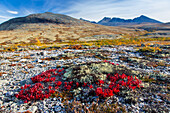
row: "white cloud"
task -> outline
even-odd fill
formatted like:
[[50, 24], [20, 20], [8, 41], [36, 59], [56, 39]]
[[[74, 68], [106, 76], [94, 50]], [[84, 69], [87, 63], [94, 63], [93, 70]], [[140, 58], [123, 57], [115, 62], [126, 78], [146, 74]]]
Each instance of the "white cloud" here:
[[5, 16], [1, 16], [0, 14], [0, 18], [4, 19], [8, 19], [13, 17]]
[[102, 19], [104, 17], [119, 17], [128, 19], [129, 18], [133, 18], [141, 15], [145, 15], [150, 17], [161, 21], [166, 22], [170, 21], [170, 1], [168, 0], [126, 0], [84, 0], [83, 1], [75, 2], [66, 9], [59, 12], [60, 13], [68, 14], [69, 15], [77, 18], [81, 18], [81, 17], [85, 19], [98, 21]]
[[7, 10], [8, 13], [14, 14], [18, 14], [18, 12], [17, 11], [13, 11]]

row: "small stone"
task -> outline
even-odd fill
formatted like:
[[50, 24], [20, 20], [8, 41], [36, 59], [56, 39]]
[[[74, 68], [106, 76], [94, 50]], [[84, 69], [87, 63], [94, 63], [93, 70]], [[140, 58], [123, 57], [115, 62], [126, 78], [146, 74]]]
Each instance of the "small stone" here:
[[12, 99], [8, 97], [9, 98], [4, 98], [4, 100], [5, 102], [9, 102], [13, 100]]
[[45, 110], [44, 113], [51, 113], [47, 110]]
[[0, 86], [4, 85], [9, 82], [6, 80], [0, 80]]
[[14, 93], [12, 92], [8, 92], [4, 95], [8, 97], [12, 95]]
[[140, 103], [139, 106], [141, 109], [144, 105], [144, 103]]
[[56, 106], [54, 107], [56, 112], [62, 111], [61, 110], [61, 106]]
[[2, 106], [3, 102], [3, 101], [0, 100], [0, 106]]
[[51, 102], [48, 106], [48, 108], [52, 108]]
[[46, 105], [46, 101], [44, 99], [43, 104]]
[[152, 110], [152, 113], [157, 113], [158, 112], [154, 107]]
[[164, 101], [158, 98], [157, 101], [159, 102], [161, 102]]
[[140, 97], [139, 99], [142, 103], [144, 100], [144, 99]]
[[56, 96], [54, 99], [53, 97], [53, 101], [56, 101], [57, 100]]
[[38, 108], [37, 106], [31, 106], [28, 110], [32, 112], [33, 113], [35, 113]]

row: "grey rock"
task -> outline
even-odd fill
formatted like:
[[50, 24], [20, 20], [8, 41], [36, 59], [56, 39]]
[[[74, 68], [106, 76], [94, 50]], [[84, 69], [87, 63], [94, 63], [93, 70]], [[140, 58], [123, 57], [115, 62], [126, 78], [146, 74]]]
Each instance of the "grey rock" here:
[[0, 80], [0, 88], [3, 84], [4, 85], [10, 81], [6, 80]]
[[8, 97], [13, 95], [13, 92], [8, 92], [4, 95]]
[[53, 101], [56, 101], [57, 100], [56, 96], [54, 99], [53, 97]]
[[28, 110], [32, 112], [33, 113], [35, 113], [37, 111], [38, 107], [36, 106], [31, 106]]
[[139, 99], [142, 103], [144, 100], [141, 96]]
[[164, 100], [162, 100], [158, 98], [159, 99], [155, 99], [159, 102], [162, 102]]
[[3, 101], [0, 100], [0, 106], [2, 106], [3, 102]]
[[62, 109], [61, 106], [56, 105], [54, 108], [56, 112], [62, 111], [60, 110]]

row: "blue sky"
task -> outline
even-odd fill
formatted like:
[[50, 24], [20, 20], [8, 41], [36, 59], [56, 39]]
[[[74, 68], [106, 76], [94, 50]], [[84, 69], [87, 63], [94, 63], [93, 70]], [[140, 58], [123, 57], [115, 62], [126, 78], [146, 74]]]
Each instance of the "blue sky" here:
[[34, 13], [52, 12], [55, 13], [64, 14], [77, 18], [82, 18], [87, 19], [93, 21], [98, 21], [102, 19], [104, 17], [119, 17], [127, 19], [133, 18], [141, 15], [145, 15], [163, 22], [170, 22], [170, 0], [0, 0], [0, 23], [15, 17], [19, 17], [28, 15]]

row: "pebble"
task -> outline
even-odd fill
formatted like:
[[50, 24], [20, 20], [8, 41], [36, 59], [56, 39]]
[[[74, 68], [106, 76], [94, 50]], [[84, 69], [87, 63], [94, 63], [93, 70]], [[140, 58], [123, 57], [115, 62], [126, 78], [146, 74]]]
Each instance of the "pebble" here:
[[56, 112], [62, 111], [60, 110], [62, 109], [61, 106], [56, 105], [54, 108]]
[[141, 96], [139, 99], [142, 103], [144, 100]]
[[32, 106], [27, 110], [30, 111], [33, 113], [35, 113], [37, 111], [38, 107], [36, 106]]
[[159, 99], [155, 99], [159, 102], [162, 102], [164, 100], [162, 100], [158, 98]]
[[3, 101], [0, 100], [0, 106], [2, 106], [3, 102]]

